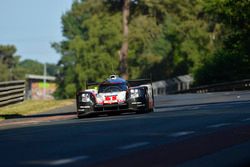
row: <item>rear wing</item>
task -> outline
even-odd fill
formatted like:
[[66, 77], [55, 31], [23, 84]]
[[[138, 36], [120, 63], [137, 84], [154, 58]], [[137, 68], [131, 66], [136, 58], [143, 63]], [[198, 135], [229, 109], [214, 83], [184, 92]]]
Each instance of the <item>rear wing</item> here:
[[152, 80], [150, 79], [138, 79], [134, 80], [129, 80], [127, 81], [129, 85], [129, 86], [133, 87], [147, 84], [152, 84]]
[[91, 86], [97, 86], [101, 83], [98, 82], [96, 82], [88, 83], [87, 81], [86, 85], [86, 89], [87, 89]]
[[[152, 84], [152, 80], [150, 79], [138, 79], [134, 80], [129, 80], [127, 81], [129, 85], [129, 86], [133, 87], [147, 84]], [[86, 89], [87, 89], [92, 86], [97, 86], [101, 84], [102, 83], [104, 82], [93, 82], [91, 83], [87, 82], [86, 85]]]

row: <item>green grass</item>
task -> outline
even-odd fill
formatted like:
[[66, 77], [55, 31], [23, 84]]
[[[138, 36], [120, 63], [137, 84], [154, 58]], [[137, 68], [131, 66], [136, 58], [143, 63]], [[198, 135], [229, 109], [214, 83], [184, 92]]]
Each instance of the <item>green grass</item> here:
[[21, 103], [15, 104], [8, 106], [0, 108], [0, 120], [2, 120], [9, 116], [9, 117], [14, 116], [23, 116], [40, 113], [49, 111], [50, 110], [57, 108], [63, 107], [69, 105], [74, 104], [74, 100], [72, 99], [68, 99], [70, 100], [27, 100]]

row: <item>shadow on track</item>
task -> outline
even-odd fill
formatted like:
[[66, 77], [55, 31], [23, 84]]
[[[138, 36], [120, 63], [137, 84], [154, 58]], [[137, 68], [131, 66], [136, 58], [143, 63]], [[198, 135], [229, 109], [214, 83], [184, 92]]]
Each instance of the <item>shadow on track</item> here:
[[24, 118], [37, 118], [48, 117], [57, 116], [70, 115], [74, 115], [77, 113], [75, 112], [65, 112], [63, 113], [51, 113], [41, 114], [29, 115], [13, 114], [8, 114], [0, 115], [0, 117], [4, 118], [5, 119], [9, 119]]

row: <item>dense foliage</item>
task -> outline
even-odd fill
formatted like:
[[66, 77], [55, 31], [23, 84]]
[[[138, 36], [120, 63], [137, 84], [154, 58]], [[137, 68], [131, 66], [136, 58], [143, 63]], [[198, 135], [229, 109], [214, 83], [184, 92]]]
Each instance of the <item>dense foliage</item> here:
[[[52, 45], [62, 56], [57, 66], [54, 64], [47, 64], [47, 71], [48, 75], [57, 75], [58, 88], [56, 93], [58, 97], [63, 98], [74, 97], [77, 90], [85, 87], [86, 82], [96, 82], [101, 81], [111, 74], [122, 74], [121, 69], [121, 65], [122, 55], [126, 54], [123, 61], [126, 73], [130, 79], [141, 78], [151, 78], [154, 80], [166, 79], [174, 76], [186, 74], [192, 74], [195, 78], [195, 84], [198, 85], [215, 83], [250, 78], [250, 49], [249, 45], [250, 41], [250, 0], [187, 0], [183, 1], [177, 0], [75, 0], [72, 5], [71, 9], [62, 16], [62, 27], [64, 40], [56, 43]], [[20, 60], [20, 56], [16, 55], [16, 47], [12, 45], [0, 45], [0, 81], [24, 79], [26, 74], [32, 74], [43, 75], [43, 64], [34, 60]], [[127, 17], [128, 24], [124, 24], [124, 11], [127, 12]], [[125, 2], [129, 4], [129, 11], [125, 11]], [[125, 26], [128, 26], [128, 32], [124, 33]], [[128, 55], [127, 53], [126, 41], [128, 45]]]
[[[129, 27], [129, 32], [128, 39], [129, 43], [128, 60], [128, 69], [129, 79], [144, 77], [152, 77], [153, 80], [165, 79], [177, 75], [192, 73], [214, 49], [214, 42], [212, 42], [211, 33], [207, 20], [204, 19], [203, 2], [199, 0], [189, 0], [185, 1], [173, 0], [146, 0], [142, 1], [134, 0], [130, 2]], [[123, 41], [122, 30], [122, 14], [123, 0], [83, 0], [74, 2], [71, 9], [62, 16], [63, 32], [65, 39], [58, 43], [54, 43], [53, 46], [62, 56], [59, 62], [60, 71], [58, 79], [59, 87], [57, 91], [58, 95], [65, 98], [74, 96], [76, 91], [85, 87], [86, 81], [100, 81], [104, 79], [109, 75], [113, 73], [118, 73], [119, 65], [119, 52]]]
[[210, 23], [214, 25], [219, 23], [221, 28], [221, 40], [220, 40], [222, 44], [210, 58], [206, 60], [202, 66], [197, 70], [195, 74], [196, 84], [206, 84], [237, 80], [243, 79], [250, 78], [250, 46], [249, 48], [250, 40], [250, 1], [246, 0], [223, 0], [213, 0], [208, 2], [206, 6], [206, 12], [210, 17]]
[[16, 51], [16, 47], [12, 45], [0, 45], [0, 81], [16, 80], [20, 78], [21, 78], [20, 74], [22, 70], [19, 68], [17, 66], [18, 63], [20, 58], [19, 56], [15, 55]]

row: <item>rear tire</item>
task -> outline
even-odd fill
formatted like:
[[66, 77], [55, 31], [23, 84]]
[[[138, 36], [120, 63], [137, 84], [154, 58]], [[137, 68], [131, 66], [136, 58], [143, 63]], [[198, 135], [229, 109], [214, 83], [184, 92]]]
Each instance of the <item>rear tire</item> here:
[[79, 119], [82, 119], [83, 117], [84, 116], [77, 115], [78, 120]]

